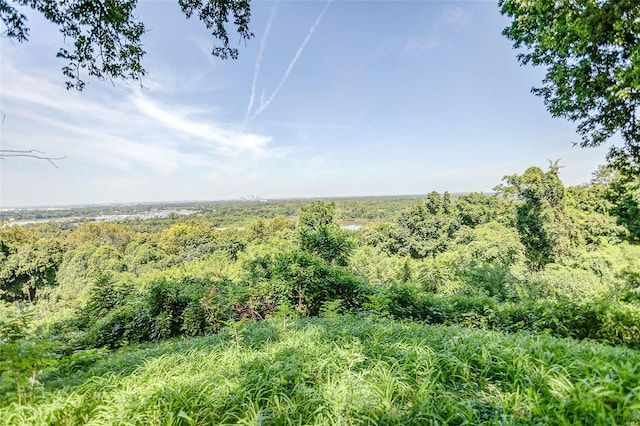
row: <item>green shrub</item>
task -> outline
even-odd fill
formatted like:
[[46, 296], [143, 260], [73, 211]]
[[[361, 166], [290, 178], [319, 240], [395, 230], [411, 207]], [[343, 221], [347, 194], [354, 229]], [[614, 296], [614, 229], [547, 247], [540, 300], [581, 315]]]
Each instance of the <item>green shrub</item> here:
[[336, 300], [341, 300], [345, 308], [354, 309], [361, 305], [367, 291], [363, 283], [341, 268], [329, 266], [322, 260], [308, 253], [301, 251], [295, 251], [277, 256], [268, 267], [267, 277], [269, 294], [265, 295], [272, 299], [280, 301], [284, 300], [305, 315], [316, 316], [325, 302]]
[[367, 306], [371, 311], [399, 319], [409, 319], [434, 324], [461, 325], [474, 328], [499, 330], [509, 332], [527, 331], [538, 334], [548, 334], [558, 337], [568, 337], [582, 340], [591, 339], [618, 345], [623, 345], [633, 348], [640, 348], [640, 306], [605, 300], [586, 302], [564, 298], [556, 300], [506, 302], [498, 302], [493, 298], [485, 296], [439, 296], [421, 291], [419, 286], [414, 284], [395, 284], [387, 287], [380, 287], [369, 299]]
[[[177, 280], [163, 279], [152, 284], [147, 297], [147, 301], [150, 314], [155, 318], [156, 325], [153, 335], [155, 339], [177, 336], [183, 330], [184, 312], [187, 307], [196, 304], [200, 304], [208, 293], [212, 285], [211, 281], [204, 279], [188, 277], [183, 277]], [[197, 331], [193, 329], [194, 324], [192, 321], [188, 326], [190, 334], [198, 334], [204, 330]]]
[[0, 301], [0, 343], [8, 343], [27, 336], [31, 330], [31, 324], [35, 313], [35, 309], [31, 304], [17, 302], [11, 303]]

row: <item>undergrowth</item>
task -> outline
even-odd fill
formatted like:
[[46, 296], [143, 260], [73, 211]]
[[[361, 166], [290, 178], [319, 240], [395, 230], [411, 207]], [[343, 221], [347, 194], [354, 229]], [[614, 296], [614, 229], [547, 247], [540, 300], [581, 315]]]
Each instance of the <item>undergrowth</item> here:
[[591, 425], [640, 424], [640, 352], [629, 348], [522, 333], [508, 334], [451, 326], [433, 326], [368, 316], [340, 315], [328, 311], [324, 318], [289, 319], [285, 316], [242, 326], [210, 336], [170, 340], [152, 344], [127, 347], [111, 354], [93, 352], [71, 368], [68, 362], [47, 369], [39, 378], [41, 388], [20, 401], [0, 399], [0, 423], [10, 425], [61, 425], [88, 424], [157, 425], [258, 424], [272, 425], [301, 424], [345, 425], [358, 424], [575, 424]]

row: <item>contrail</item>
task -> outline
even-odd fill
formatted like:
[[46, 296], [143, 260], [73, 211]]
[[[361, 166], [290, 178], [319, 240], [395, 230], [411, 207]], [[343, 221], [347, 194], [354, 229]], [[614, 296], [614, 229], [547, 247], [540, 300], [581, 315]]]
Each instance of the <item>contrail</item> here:
[[302, 43], [296, 52], [293, 58], [289, 64], [284, 74], [273, 92], [265, 102], [261, 102], [260, 106], [256, 112], [251, 116], [250, 120], [254, 120], [261, 112], [265, 110], [275, 97], [287, 79], [292, 70], [314, 32], [331, 4], [332, 0], [328, 0], [325, 6], [311, 27]]
[[275, 14], [278, 2], [274, 2], [271, 11], [265, 30], [264, 34], [261, 40], [258, 54], [254, 68], [254, 72], [252, 84], [251, 92], [248, 105], [247, 110], [244, 121], [244, 129], [248, 125], [249, 117], [253, 106], [255, 98], [255, 93], [257, 81], [260, 71], [261, 63], [267, 40]]

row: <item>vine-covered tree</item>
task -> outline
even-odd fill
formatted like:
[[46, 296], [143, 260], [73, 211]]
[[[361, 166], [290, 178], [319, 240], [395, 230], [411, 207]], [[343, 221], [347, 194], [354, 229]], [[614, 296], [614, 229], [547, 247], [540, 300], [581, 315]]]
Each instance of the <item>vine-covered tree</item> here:
[[304, 251], [322, 259], [327, 262], [342, 266], [346, 265], [353, 246], [353, 244], [346, 231], [341, 229], [334, 221], [335, 211], [335, 202], [329, 202], [315, 201], [302, 207], [299, 216], [299, 231], [300, 247]]
[[640, 2], [633, 0], [499, 0], [501, 13], [513, 19], [510, 25], [502, 33], [514, 42], [514, 48], [526, 48], [526, 52], [517, 56], [522, 65], [547, 66], [547, 71], [541, 87], [531, 89], [534, 94], [542, 97], [552, 116], [565, 118], [578, 124], [577, 129], [581, 137], [580, 145], [584, 147], [598, 146], [618, 132], [624, 141], [624, 147], [613, 147], [609, 155], [621, 166], [631, 166], [638, 171], [640, 156], [640, 124], [638, 115], [640, 104]]
[[[72, 0], [60, 1], [38, 0], [0, 0], [0, 19], [6, 28], [1, 34], [20, 43], [28, 40], [30, 31], [24, 11], [29, 8], [41, 14], [48, 20], [58, 26], [65, 39], [71, 42], [72, 48], [60, 48], [56, 56], [68, 62], [62, 69], [67, 79], [67, 88], [83, 89], [86, 84], [81, 73], [101, 79], [118, 79], [139, 82], [146, 72], [142, 64], [142, 59], [145, 54], [142, 37], [145, 32], [144, 23], [140, 22], [136, 14], [137, 0]], [[177, 0], [187, 18], [197, 16], [221, 44], [213, 47], [212, 54], [223, 59], [238, 57], [238, 49], [230, 45], [229, 21], [232, 21], [241, 41], [246, 41], [254, 35], [249, 31], [250, 15], [250, 0]]]
[[610, 207], [609, 212], [616, 218], [618, 223], [626, 228], [628, 240], [636, 243], [640, 242], [640, 176], [625, 169], [617, 169], [613, 168], [609, 165], [600, 169], [596, 180], [606, 188], [604, 197]]
[[48, 240], [42, 239], [32, 244], [24, 244], [17, 247], [14, 252], [0, 260], [0, 300], [12, 301], [19, 300], [36, 301], [37, 289], [47, 286], [55, 285], [58, 267], [62, 259], [63, 248], [58, 240], [54, 239]]
[[401, 214], [397, 221], [398, 229], [398, 253], [402, 255], [409, 255], [414, 258], [419, 259], [445, 251], [452, 240], [453, 236], [459, 225], [451, 201], [450, 195], [447, 191], [442, 195], [434, 191], [429, 194], [425, 201], [419, 201], [408, 211]]
[[550, 169], [545, 173], [538, 167], [530, 167], [521, 175], [510, 175], [503, 178], [507, 185], [500, 185], [493, 189], [508, 197], [514, 197], [520, 202], [517, 206], [517, 218], [516, 222], [521, 241], [525, 248], [525, 252], [530, 268], [535, 271], [540, 270], [543, 266], [556, 260], [561, 255], [568, 253], [570, 242], [568, 228], [565, 217], [564, 206], [565, 189], [558, 176], [558, 162], [550, 164]]

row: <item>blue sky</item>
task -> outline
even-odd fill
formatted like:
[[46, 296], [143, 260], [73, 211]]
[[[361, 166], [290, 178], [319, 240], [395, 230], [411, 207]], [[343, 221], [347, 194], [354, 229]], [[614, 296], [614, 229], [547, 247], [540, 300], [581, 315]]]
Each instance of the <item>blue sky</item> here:
[[65, 64], [54, 56], [64, 42], [54, 26], [30, 13], [31, 40], [23, 45], [1, 39], [0, 109], [6, 116], [1, 128], [2, 149], [37, 149], [53, 156], [66, 156], [57, 169], [43, 161], [11, 157], [1, 161], [1, 207], [92, 203], [229, 199], [247, 196], [278, 197], [420, 194], [432, 191], [489, 191], [507, 174], [520, 173], [533, 164], [546, 168], [548, 159], [561, 159], [561, 177], [566, 185], [588, 182], [597, 165], [603, 163], [608, 145], [595, 149], [574, 148], [575, 125], [549, 116], [542, 101], [529, 93], [543, 78], [543, 70], [520, 67], [510, 43], [500, 33], [509, 21], [500, 15], [495, 1], [307, 1], [253, 2], [251, 28], [255, 36], [246, 47], [241, 46], [238, 61], [222, 61], [209, 54], [213, 42], [201, 22], [184, 18], [176, 1], [141, 1], [138, 12], [147, 27], [144, 88], [134, 84], [90, 81], [84, 92], [66, 91], [61, 67]]

